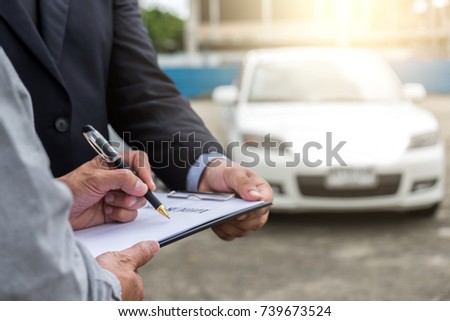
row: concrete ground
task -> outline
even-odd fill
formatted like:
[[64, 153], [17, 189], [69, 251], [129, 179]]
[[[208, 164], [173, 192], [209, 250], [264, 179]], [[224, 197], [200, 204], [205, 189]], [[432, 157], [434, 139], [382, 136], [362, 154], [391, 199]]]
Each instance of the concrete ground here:
[[[326, 214], [272, 215], [263, 229], [245, 238], [229, 242], [222, 241], [208, 230], [169, 245], [161, 250], [155, 258], [140, 271], [144, 280], [146, 300], [450, 300], [450, 189], [447, 187], [447, 196], [437, 215], [432, 218], [420, 218], [390, 213]], [[447, 155], [450, 155], [450, 96], [433, 96], [422, 102], [424, 106], [435, 113], [441, 123], [443, 135], [447, 138]], [[224, 128], [220, 127], [222, 114], [209, 101], [193, 101], [193, 105], [218, 139], [224, 139]]]

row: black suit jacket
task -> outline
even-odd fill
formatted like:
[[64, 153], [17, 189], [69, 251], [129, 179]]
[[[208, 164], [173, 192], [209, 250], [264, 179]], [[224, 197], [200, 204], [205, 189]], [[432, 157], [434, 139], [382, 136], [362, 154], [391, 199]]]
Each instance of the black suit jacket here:
[[96, 155], [81, 135], [83, 125], [91, 124], [106, 136], [108, 122], [130, 146], [148, 150], [153, 171], [171, 188], [184, 188], [188, 168], [201, 153], [212, 150], [223, 151], [219, 145], [165, 73], [158, 67], [156, 55], [143, 23], [136, 0], [40, 0], [41, 29], [39, 33], [27, 15], [20, 1], [0, 1], [0, 42], [31, 95], [34, 107], [35, 126], [50, 158], [52, 170], [55, 176], [63, 175]]

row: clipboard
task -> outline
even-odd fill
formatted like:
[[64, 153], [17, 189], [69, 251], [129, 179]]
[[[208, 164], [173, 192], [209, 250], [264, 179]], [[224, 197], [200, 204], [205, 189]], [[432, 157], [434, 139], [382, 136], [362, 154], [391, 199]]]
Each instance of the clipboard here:
[[197, 198], [201, 200], [227, 201], [228, 200], [236, 196], [234, 195], [236, 194], [228, 193], [223, 193], [201, 192], [179, 191], [174, 190], [168, 193], [167, 197], [172, 198], [188, 199], [189, 198]]
[[249, 202], [229, 194], [212, 199], [213, 193], [201, 193], [181, 192], [155, 193], [169, 211], [171, 219], [167, 220], [159, 214], [149, 205], [139, 210], [136, 220], [126, 223], [110, 223], [89, 228], [83, 230], [75, 231], [76, 238], [88, 248], [95, 257], [103, 252], [122, 250], [131, 246], [140, 241], [147, 240], [157, 240], [161, 247], [168, 245], [238, 216], [271, 205], [271, 203], [261, 201]]

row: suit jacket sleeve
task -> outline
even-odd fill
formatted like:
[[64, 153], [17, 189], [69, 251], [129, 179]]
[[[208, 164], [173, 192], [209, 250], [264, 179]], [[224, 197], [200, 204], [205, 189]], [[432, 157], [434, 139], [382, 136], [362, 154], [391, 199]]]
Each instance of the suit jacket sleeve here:
[[189, 168], [201, 154], [215, 151], [223, 153], [222, 147], [217, 142], [171, 80], [158, 66], [156, 55], [142, 20], [138, 6], [135, 0], [116, 0], [114, 7], [114, 37], [112, 55], [110, 63], [108, 90], [109, 121], [118, 133], [130, 146], [147, 150], [152, 168], [157, 175], [172, 189], [184, 189], [186, 185], [186, 178]]
[[34, 129], [31, 103], [29, 95], [0, 46], [0, 175], [1, 179], [0, 190], [0, 215], [1, 219], [0, 230], [0, 300], [119, 300], [122, 296], [119, 282], [110, 272], [100, 268], [92, 256], [81, 244], [77, 243], [68, 220], [68, 216], [72, 198], [68, 188], [54, 179], [50, 171], [48, 158]]

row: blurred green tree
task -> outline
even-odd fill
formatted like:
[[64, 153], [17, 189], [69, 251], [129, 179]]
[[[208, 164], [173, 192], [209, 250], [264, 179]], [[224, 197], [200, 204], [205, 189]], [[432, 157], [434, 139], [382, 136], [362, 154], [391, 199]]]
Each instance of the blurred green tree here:
[[175, 52], [183, 49], [183, 35], [184, 21], [181, 19], [169, 13], [156, 9], [143, 9], [142, 14], [143, 20], [147, 28], [155, 48], [157, 52]]

